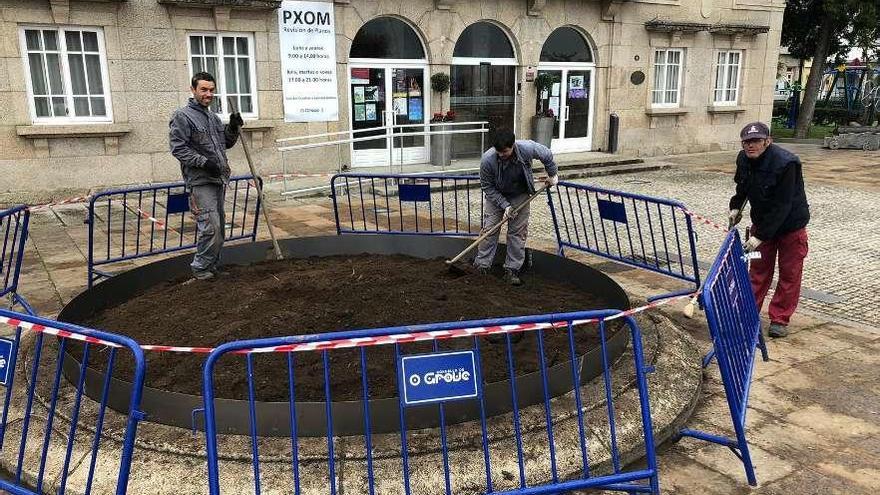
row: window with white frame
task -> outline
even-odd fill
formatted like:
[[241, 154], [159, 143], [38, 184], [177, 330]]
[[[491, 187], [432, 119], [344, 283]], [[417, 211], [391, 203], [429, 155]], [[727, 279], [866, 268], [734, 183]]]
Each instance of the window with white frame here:
[[684, 54], [683, 49], [655, 49], [654, 70], [654, 80], [652, 94], [652, 106], [657, 107], [677, 107], [680, 103], [682, 65]]
[[256, 97], [254, 45], [253, 37], [248, 34], [215, 33], [211, 34], [199, 33], [189, 35], [189, 48], [191, 75], [204, 71], [212, 74], [216, 81], [216, 90], [211, 109], [222, 116], [227, 116], [231, 113], [230, 102], [245, 117], [257, 118], [258, 114]]
[[719, 51], [717, 55], [714, 96], [714, 104], [719, 105], [736, 105], [738, 98], [738, 90], [740, 74], [741, 60], [741, 51]]
[[24, 62], [28, 75], [28, 86], [30, 105], [33, 121], [37, 123], [112, 122], [112, 114], [103, 31], [99, 28], [68, 28], [22, 27], [20, 37]]

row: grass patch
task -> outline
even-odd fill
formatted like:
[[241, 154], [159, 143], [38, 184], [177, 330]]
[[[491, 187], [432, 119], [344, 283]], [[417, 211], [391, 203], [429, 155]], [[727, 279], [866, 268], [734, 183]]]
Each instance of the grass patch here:
[[[807, 139], [821, 139], [832, 134], [832, 132], [836, 127], [836, 125], [825, 126], [819, 125], [813, 125], [808, 129]], [[771, 132], [771, 135], [776, 138], [793, 138], [795, 129], [789, 129], [782, 126], [773, 125]]]

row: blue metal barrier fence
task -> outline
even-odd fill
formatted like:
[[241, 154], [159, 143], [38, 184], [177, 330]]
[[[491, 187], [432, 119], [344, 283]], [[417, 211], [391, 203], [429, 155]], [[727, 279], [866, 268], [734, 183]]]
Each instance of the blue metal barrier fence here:
[[753, 369], [757, 349], [761, 350], [764, 360], [768, 360], [767, 352], [761, 331], [761, 323], [750, 281], [747, 266], [738, 231], [729, 232], [706, 278], [702, 296], [715, 354], [719, 366], [736, 438], [732, 439], [695, 430], [683, 429], [680, 434], [726, 446], [742, 461], [749, 484], [755, 487], [757, 483], [746, 437], [746, 416]]
[[688, 282], [692, 287], [682, 290], [649, 298], [649, 301], [693, 292], [701, 285], [696, 250], [696, 239], [691, 220], [682, 210], [685, 206], [677, 201], [628, 193], [563, 181], [547, 193], [560, 255], [568, 248], [590, 253], [622, 263], [659, 273]]
[[331, 177], [331, 188], [338, 234], [406, 234], [478, 236], [482, 224], [482, 193], [479, 189], [480, 179], [476, 176], [377, 174], [344, 173]]
[[34, 311], [25, 299], [17, 292], [20, 272], [28, 233], [30, 212], [26, 206], [20, 205], [0, 212], [0, 233], [3, 237], [2, 250], [0, 254], [0, 292], [0, 297], [10, 296], [11, 300], [11, 306], [21, 305], [28, 314], [34, 315]]
[[[2, 417], [0, 421], [0, 458], [10, 478], [0, 478], [0, 489], [18, 495], [36, 495], [51, 491], [60, 495], [68, 492], [90, 494], [93, 490], [108, 493], [107, 486], [115, 486], [116, 495], [126, 494], [137, 427], [143, 416], [139, 410], [145, 370], [144, 355], [138, 344], [126, 337], [0, 309], [0, 318], [5, 325], [16, 326], [14, 340], [0, 339], [0, 356], [7, 364], [0, 373], [0, 384], [5, 386]], [[111, 380], [117, 360], [122, 358], [134, 360], [134, 374], [124, 378], [131, 381], [129, 411], [125, 420], [111, 428], [105, 415]], [[99, 356], [102, 360], [104, 377], [100, 404], [83, 399], [87, 363]], [[79, 379], [75, 385], [62, 379], [65, 353], [72, 350], [79, 353]], [[96, 465], [112, 465], [118, 458], [119, 466], [112, 479], [104, 479], [96, 475]], [[108, 433], [124, 427], [124, 436], [121, 442], [106, 439]], [[91, 436], [88, 451], [81, 440], [74, 455], [77, 436]], [[88, 466], [88, 475], [69, 476], [79, 465]], [[45, 336], [44, 327], [60, 330], [61, 337]], [[55, 462], [47, 463], [48, 459], [63, 458], [61, 469]], [[127, 351], [130, 355], [118, 356], [119, 351]], [[35, 336], [27, 330], [37, 331]]]
[[[104, 277], [113, 276], [110, 272], [97, 268], [140, 258], [195, 248], [197, 227], [195, 218], [188, 218], [189, 206], [189, 195], [182, 181], [148, 186], [105, 191], [94, 195], [89, 202], [88, 286]], [[256, 237], [261, 204], [256, 190], [252, 185], [253, 177], [248, 175], [232, 177], [226, 191], [226, 241], [246, 239], [253, 241]]]
[[[456, 322], [232, 342], [220, 346], [209, 355], [203, 370], [203, 390], [210, 494], [243, 490], [241, 485], [221, 487], [223, 466], [232, 459], [251, 463], [253, 493], [304, 493], [317, 488], [315, 478], [328, 493], [454, 493], [453, 487], [467, 486], [467, 492], [519, 494], [555, 493], [588, 488], [659, 494], [653, 434], [640, 329], [632, 318], [619, 316], [619, 311], [604, 310], [472, 321]], [[268, 379], [255, 373], [255, 361], [267, 359], [269, 351], [286, 363], [274, 365], [287, 374], [290, 439], [286, 444], [276, 444], [269, 455], [276, 464], [261, 464], [261, 451], [269, 446], [257, 434], [259, 385]], [[225, 457], [220, 447], [241, 444], [219, 435], [214, 386], [219, 361], [242, 367], [242, 394], [249, 405], [250, 455], [237, 451]], [[628, 374], [638, 391], [641, 420], [635, 428], [618, 429], [617, 393], [605, 343], [607, 318], [620, 318], [623, 331], [629, 330], [632, 341], [632, 362], [625, 360]], [[376, 371], [395, 377], [398, 389], [399, 433], [373, 433], [370, 385], [377, 376], [367, 372], [367, 364], [382, 348], [389, 349], [388, 365]], [[324, 380], [320, 399], [323, 403], [326, 438], [302, 439], [296, 432], [302, 418], [298, 410], [300, 380], [304, 373]], [[498, 356], [506, 356], [501, 373], [508, 377], [511, 412], [487, 418], [482, 375], [487, 371], [482, 352], [499, 345]], [[551, 332], [565, 332], [568, 350], [551, 358], [562, 362], [571, 383], [568, 393], [550, 398], [544, 337]], [[519, 406], [516, 357], [525, 352], [537, 357], [543, 399], [533, 406]], [[581, 387], [575, 341], [588, 332], [597, 332], [601, 340], [601, 379]], [[362, 406], [363, 435], [335, 436], [334, 395], [345, 392], [352, 394]], [[624, 469], [619, 443], [624, 433], [645, 456], [644, 468]], [[438, 427], [408, 431], [408, 417], [415, 407], [431, 414]], [[474, 408], [476, 419], [461, 423], [449, 420], [453, 405]], [[515, 354], [509, 333], [514, 327], [532, 330]], [[343, 389], [330, 383], [347, 375], [355, 384]], [[302, 365], [311, 351], [319, 354], [305, 370]], [[366, 347], [363, 343], [377, 339], [391, 343]], [[573, 327], [573, 322], [594, 319], [587, 327]], [[289, 464], [277, 465], [282, 447]], [[479, 333], [490, 329], [499, 333], [493, 337]], [[597, 399], [592, 408], [585, 405], [586, 399]], [[238, 474], [246, 467], [230, 466]], [[347, 353], [348, 360], [339, 360], [339, 353]], [[299, 473], [309, 468], [308, 479]]]

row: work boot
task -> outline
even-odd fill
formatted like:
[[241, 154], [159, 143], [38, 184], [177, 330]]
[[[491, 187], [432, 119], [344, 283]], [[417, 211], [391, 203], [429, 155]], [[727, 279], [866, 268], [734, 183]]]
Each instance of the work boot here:
[[522, 285], [522, 281], [519, 277], [517, 270], [512, 269], [508, 268], [505, 268], [504, 280], [508, 282], [509, 284], [514, 286], [518, 286]]
[[787, 326], [781, 324], [775, 323], [771, 323], [768, 330], [768, 334], [770, 337], [779, 338], [787, 336], [788, 334]]
[[490, 267], [485, 267], [477, 266], [476, 268], [478, 273], [482, 275], [489, 275], [490, 273]]
[[199, 280], [206, 281], [215, 279], [215, 274], [209, 270], [193, 272], [193, 278]]

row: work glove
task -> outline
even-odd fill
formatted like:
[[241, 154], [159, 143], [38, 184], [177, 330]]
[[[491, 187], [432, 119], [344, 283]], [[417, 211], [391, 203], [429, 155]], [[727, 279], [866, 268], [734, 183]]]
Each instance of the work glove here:
[[212, 158], [208, 158], [203, 165], [203, 168], [210, 174], [214, 176], [221, 176], [221, 169], [220, 165], [216, 160]]
[[756, 251], [763, 241], [751, 235], [746, 241], [744, 246], [746, 251], [751, 252]]
[[729, 212], [729, 217], [728, 230], [730, 230], [739, 223], [742, 219], [742, 214], [741, 210], [737, 209], [731, 209]]
[[229, 128], [232, 133], [238, 134], [242, 125], [243, 127], [244, 122], [239, 112], [235, 112], [230, 115], [229, 124]]
[[511, 220], [516, 217], [516, 212], [514, 211], [512, 206], [507, 206], [504, 210], [503, 220]]
[[559, 180], [558, 175], [554, 175], [552, 176], [548, 176], [544, 181], [547, 188], [552, 187], [558, 184]]

